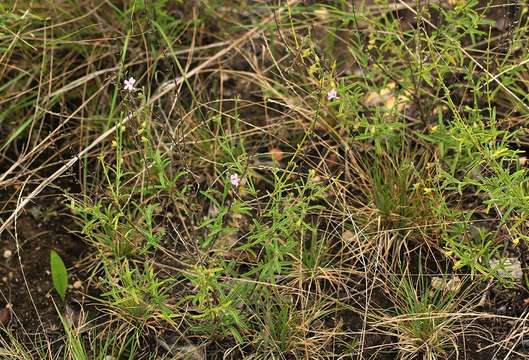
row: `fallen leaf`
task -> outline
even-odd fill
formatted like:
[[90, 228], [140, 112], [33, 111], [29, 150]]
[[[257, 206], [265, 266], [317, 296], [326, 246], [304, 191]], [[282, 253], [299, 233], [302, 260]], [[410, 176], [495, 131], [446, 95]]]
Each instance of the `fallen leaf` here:
[[392, 109], [396, 107], [399, 112], [405, 109], [406, 106], [409, 102], [409, 98], [407, 95], [401, 94], [397, 96], [395, 94], [395, 84], [390, 82], [387, 86], [379, 91], [372, 91], [366, 94], [362, 102], [365, 107], [379, 106], [383, 105], [384, 108], [388, 110]]
[[363, 105], [368, 107], [373, 106], [381, 105], [382, 104], [389, 101], [392, 95], [388, 94], [388, 92], [384, 90], [380, 92], [372, 91], [367, 94], [364, 98], [362, 102]]
[[448, 0], [448, 4], [452, 6], [454, 6], [463, 5], [465, 2], [465, 0]]
[[462, 283], [461, 284], [461, 279], [456, 275], [449, 280], [447, 282], [446, 279], [439, 277], [433, 277], [431, 281], [431, 286], [433, 289], [452, 292], [456, 292], [460, 290]]
[[462, 284], [461, 279], [457, 276], [455, 276], [447, 282], [446, 287], [448, 291], [455, 292], [459, 291], [459, 288], [460, 290]]
[[329, 16], [329, 14], [328, 10], [324, 7], [320, 7], [320, 8], [315, 10], [314, 13], [318, 18], [319, 20], [324, 21], [328, 20]]
[[495, 259], [491, 260], [490, 264], [492, 268], [497, 268], [498, 275], [505, 277], [511, 277], [517, 280], [521, 280], [523, 277], [523, 272], [520, 261], [516, 258], [506, 258], [503, 262], [503, 266], [499, 269], [500, 261]]
[[442, 289], [444, 285], [444, 281], [442, 278], [438, 277], [433, 277], [431, 281], [431, 287], [437, 290], [441, 290]]
[[191, 345], [186, 345], [188, 346], [183, 346], [177, 349], [177, 354], [176, 356], [183, 359], [196, 360], [204, 360], [205, 358], [203, 349], [197, 346]]
[[356, 235], [355, 235], [349, 230], [345, 230], [342, 234], [342, 240], [347, 243], [348, 243], [352, 242], [356, 240]]

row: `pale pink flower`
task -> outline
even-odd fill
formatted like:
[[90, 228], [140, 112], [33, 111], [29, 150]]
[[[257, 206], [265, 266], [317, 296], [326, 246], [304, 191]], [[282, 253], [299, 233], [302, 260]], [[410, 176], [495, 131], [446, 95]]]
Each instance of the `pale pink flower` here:
[[231, 174], [229, 179], [230, 179], [231, 184], [236, 187], [239, 186], [240, 182], [240, 178], [239, 178], [238, 174], [234, 173], [232, 174]]
[[129, 77], [131, 78], [124, 80], [124, 89], [130, 92], [134, 92], [136, 89], [134, 86], [136, 82], [136, 79], [132, 78], [134, 77]]
[[332, 90], [328, 91], [327, 95], [327, 99], [330, 101], [334, 99], [339, 99], [339, 95], [338, 97], [336, 89], [330, 89]]

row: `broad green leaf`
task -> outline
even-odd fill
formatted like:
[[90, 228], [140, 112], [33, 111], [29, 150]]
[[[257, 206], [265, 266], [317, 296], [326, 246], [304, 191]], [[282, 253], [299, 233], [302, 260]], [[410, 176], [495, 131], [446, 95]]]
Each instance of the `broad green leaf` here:
[[51, 272], [53, 284], [55, 289], [61, 298], [63, 300], [64, 300], [67, 288], [68, 282], [68, 275], [67, 270], [61, 258], [55, 250], [51, 250], [50, 254], [50, 258]]

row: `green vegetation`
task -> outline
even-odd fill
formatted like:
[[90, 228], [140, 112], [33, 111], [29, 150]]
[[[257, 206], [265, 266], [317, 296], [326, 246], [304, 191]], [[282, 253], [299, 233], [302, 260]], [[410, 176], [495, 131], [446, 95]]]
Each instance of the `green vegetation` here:
[[66, 299], [65, 298], [66, 292], [68, 285], [68, 273], [63, 261], [56, 251], [52, 250], [50, 253], [50, 262], [51, 274], [54, 287], [57, 292], [62, 300]]
[[[529, 6], [521, 4], [471, 0], [423, 1], [323, 1], [115, 0], [103, 1], [9, 0], [0, 4], [0, 249], [16, 249], [16, 256], [6, 260], [5, 273], [20, 268], [25, 288], [54, 286], [61, 299], [50, 290], [44, 299], [22, 300], [1, 291], [11, 318], [0, 322], [0, 357], [8, 359], [189, 359], [230, 358], [269, 359], [390, 358], [409, 359], [480, 358], [481, 351], [497, 354], [524, 353], [494, 318], [510, 319], [513, 331], [528, 328], [520, 315], [529, 297], [529, 274], [525, 271], [529, 220], [528, 120]], [[34, 259], [50, 269], [50, 283], [25, 270], [25, 261], [42, 247], [54, 249], [50, 259]], [[29, 237], [17, 228], [17, 219], [29, 217], [49, 233]], [[38, 314], [39, 330], [24, 328], [37, 303], [47, 303], [53, 314]], [[82, 250], [75, 254], [49, 231], [71, 236]], [[507, 315], [492, 293], [512, 294]], [[6, 290], [16, 283], [6, 276]]]

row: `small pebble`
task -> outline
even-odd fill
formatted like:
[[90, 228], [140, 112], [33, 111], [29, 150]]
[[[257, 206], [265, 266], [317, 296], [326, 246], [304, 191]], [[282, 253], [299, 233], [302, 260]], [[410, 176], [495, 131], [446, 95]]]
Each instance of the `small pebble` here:
[[79, 280], [75, 281], [73, 284], [73, 288], [76, 289], [80, 289], [82, 286], [82, 282]]
[[6, 250], [4, 250], [3, 255], [3, 256], [5, 259], [9, 259], [12, 255], [12, 251], [8, 249]]

